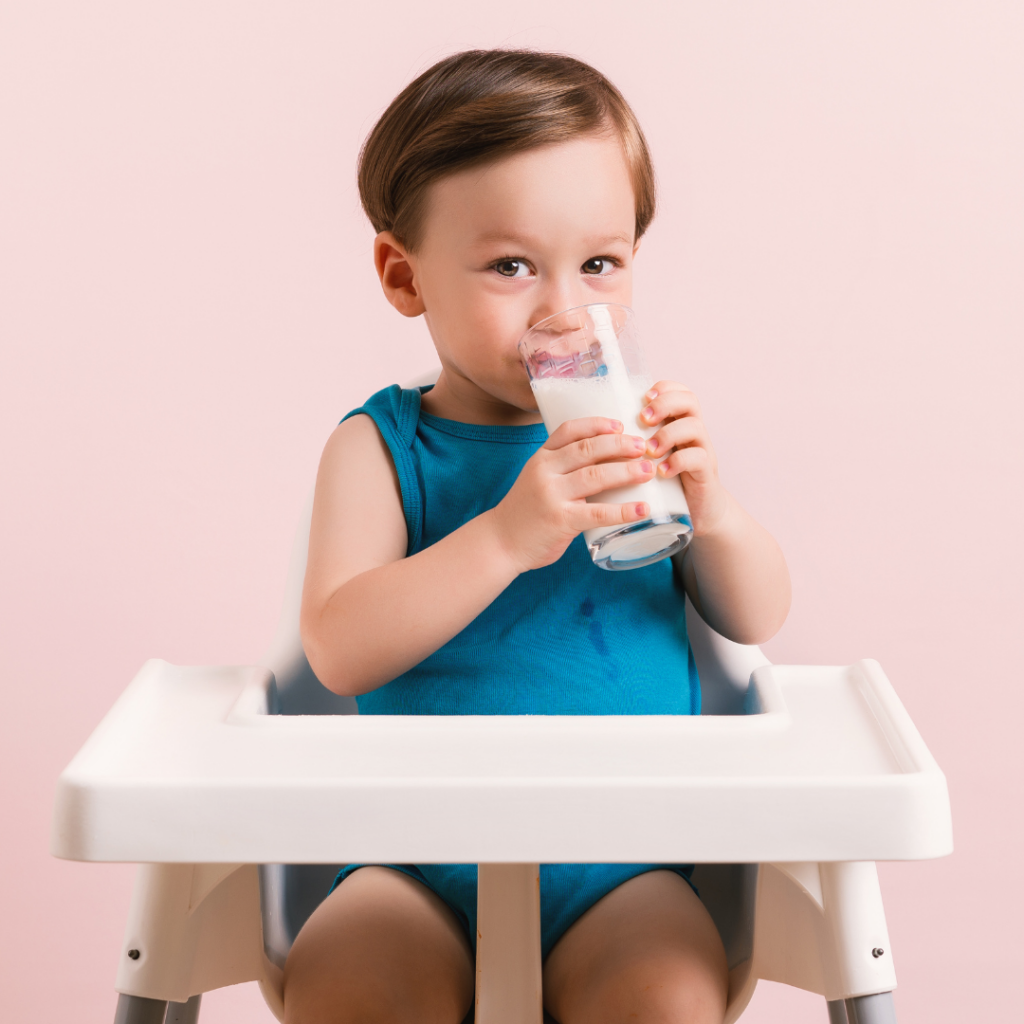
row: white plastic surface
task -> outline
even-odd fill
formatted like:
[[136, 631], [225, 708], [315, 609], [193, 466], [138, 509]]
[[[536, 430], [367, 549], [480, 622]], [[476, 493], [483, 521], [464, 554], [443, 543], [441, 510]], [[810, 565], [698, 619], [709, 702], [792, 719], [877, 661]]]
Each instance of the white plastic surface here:
[[160, 1000], [187, 1001], [191, 996], [215, 988], [262, 978], [264, 971], [258, 885], [255, 865], [194, 864], [141, 864], [138, 869], [117, 972], [116, 991]]
[[481, 864], [478, 870], [478, 896], [475, 1013], [475, 1024], [543, 1024], [543, 1012], [539, 864]]
[[762, 865], [759, 872], [751, 978], [770, 980], [822, 994], [829, 1001], [895, 989], [896, 978], [876, 870], [874, 863], [854, 862], [850, 863], [782, 863]]
[[835, 989], [826, 993], [829, 999], [846, 998], [892, 990], [896, 987], [896, 977], [875, 863], [828, 863], [820, 866], [824, 912], [829, 923], [839, 976]]
[[848, 667], [762, 666], [753, 675], [753, 698], [763, 712], [744, 716], [464, 717], [274, 716], [263, 713], [273, 699], [272, 677], [265, 669], [184, 668], [149, 661], [59, 779], [51, 851], [68, 859], [104, 861], [316, 863], [369, 862], [741, 862], [918, 859], [942, 856], [953, 848], [946, 782], [877, 663], [867, 660]]

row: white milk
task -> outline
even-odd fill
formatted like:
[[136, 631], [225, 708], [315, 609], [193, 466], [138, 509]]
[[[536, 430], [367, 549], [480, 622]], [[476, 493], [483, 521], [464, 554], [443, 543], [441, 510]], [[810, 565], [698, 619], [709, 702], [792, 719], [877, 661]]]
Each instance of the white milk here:
[[[647, 403], [644, 397], [653, 382], [647, 378], [627, 376], [614, 370], [606, 376], [583, 378], [550, 378], [535, 380], [531, 383], [545, 425], [550, 435], [565, 421], [595, 416], [617, 419], [624, 424], [624, 433], [650, 438], [658, 428], [643, 425], [639, 418], [640, 411]], [[622, 503], [643, 501], [649, 505], [651, 519], [689, 514], [679, 477], [665, 478], [657, 476], [647, 482], [608, 490], [587, 499], [592, 502]], [[604, 527], [585, 531], [585, 539], [591, 547], [603, 536], [621, 527]]]

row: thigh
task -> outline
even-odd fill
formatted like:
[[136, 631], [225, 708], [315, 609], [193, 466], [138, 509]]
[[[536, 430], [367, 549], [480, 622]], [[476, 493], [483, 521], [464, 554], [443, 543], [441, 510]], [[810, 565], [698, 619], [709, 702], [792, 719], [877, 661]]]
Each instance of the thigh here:
[[674, 872], [659, 869], [630, 879], [602, 898], [574, 923], [555, 946], [544, 964], [545, 1009], [562, 1024], [619, 1024], [627, 1020], [640, 1024], [721, 1024], [725, 1012], [728, 983], [727, 961], [720, 937], [706, 909], [686, 882]]
[[421, 1024], [459, 1024], [472, 1004], [474, 980], [473, 960], [468, 938], [451, 909], [433, 892], [411, 877], [384, 867], [364, 867], [346, 878], [314, 912], [295, 940], [284, 970], [285, 1024], [341, 1024], [354, 1021]]

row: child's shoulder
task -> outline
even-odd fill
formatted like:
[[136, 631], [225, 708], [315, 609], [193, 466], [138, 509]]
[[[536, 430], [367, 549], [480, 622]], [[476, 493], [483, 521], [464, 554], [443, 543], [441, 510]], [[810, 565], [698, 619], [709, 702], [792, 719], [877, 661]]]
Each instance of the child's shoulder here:
[[378, 423], [389, 423], [400, 429], [411, 424], [413, 431], [419, 417], [421, 401], [421, 388], [404, 388], [396, 383], [375, 392], [359, 406], [346, 414], [340, 422], [344, 423], [361, 415], [366, 416]]
[[393, 456], [412, 447], [420, 414], [421, 391], [416, 388], [403, 388], [398, 385], [391, 385], [373, 394], [360, 406], [346, 413], [332, 436], [342, 438], [354, 444], [364, 443], [371, 435], [376, 435], [378, 441], [382, 439], [387, 450]]
[[347, 479], [350, 486], [353, 479], [366, 480], [365, 474], [368, 470], [371, 479], [378, 475], [374, 468], [384, 465], [390, 467], [392, 461], [389, 449], [375, 418], [360, 408], [346, 416], [329, 437], [322, 454], [319, 475]]

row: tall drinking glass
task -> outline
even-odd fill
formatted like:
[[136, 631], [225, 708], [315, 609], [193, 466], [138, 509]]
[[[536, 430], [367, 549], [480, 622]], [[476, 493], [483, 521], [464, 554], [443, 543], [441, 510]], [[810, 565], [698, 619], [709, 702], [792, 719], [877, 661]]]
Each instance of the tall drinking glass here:
[[[627, 433], [650, 437], [657, 429], [645, 425], [638, 419], [653, 381], [645, 366], [631, 309], [621, 305], [600, 303], [571, 308], [537, 323], [518, 344], [543, 421], [550, 435], [565, 421], [595, 416], [621, 420]], [[583, 531], [594, 564], [608, 570], [624, 570], [648, 565], [681, 551], [692, 537], [691, 519], [679, 477], [665, 479], [657, 475], [649, 481], [601, 492], [587, 500], [607, 503], [647, 502], [651, 515], [641, 522]]]

